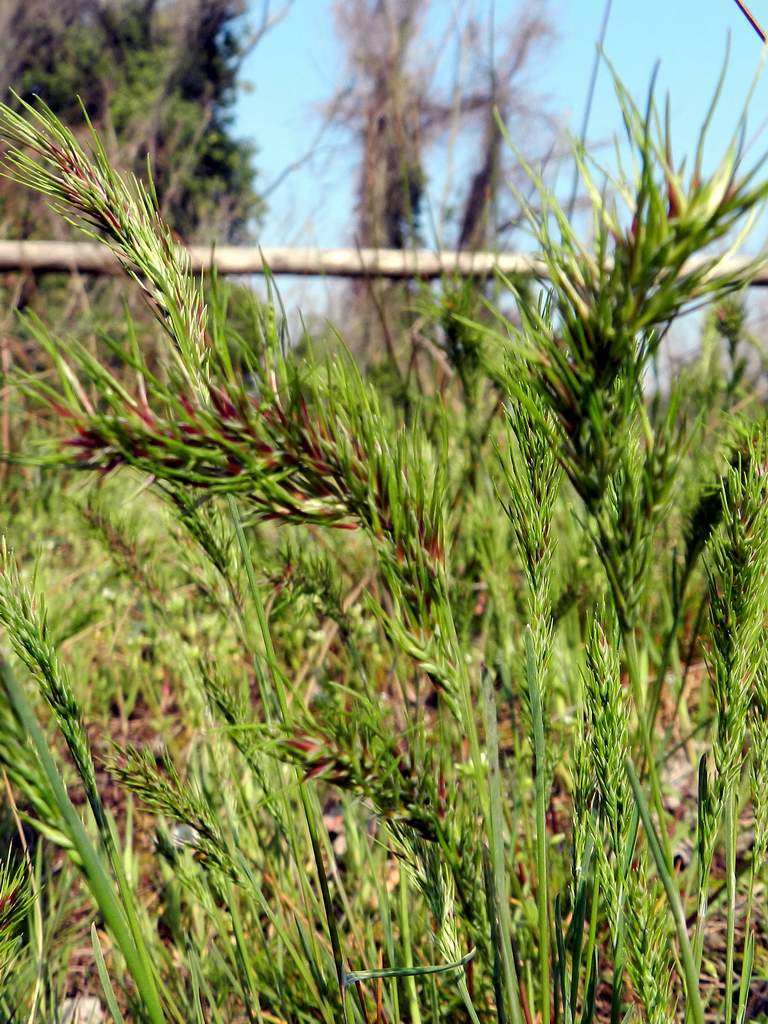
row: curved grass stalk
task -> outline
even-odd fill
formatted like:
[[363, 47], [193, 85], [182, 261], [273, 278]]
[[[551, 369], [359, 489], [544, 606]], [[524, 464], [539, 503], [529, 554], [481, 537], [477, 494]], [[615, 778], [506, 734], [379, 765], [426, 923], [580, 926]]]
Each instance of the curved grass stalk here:
[[161, 1005], [154, 973], [149, 966], [149, 956], [137, 948], [135, 937], [123, 908], [116, 897], [112, 883], [69, 798], [39, 724], [22, 688], [18, 683], [6, 661], [2, 659], [0, 663], [0, 680], [15, 713], [21, 722], [34, 748], [72, 842], [80, 857], [90, 890], [121, 951], [143, 1001], [152, 1024], [165, 1024], [166, 1018]]

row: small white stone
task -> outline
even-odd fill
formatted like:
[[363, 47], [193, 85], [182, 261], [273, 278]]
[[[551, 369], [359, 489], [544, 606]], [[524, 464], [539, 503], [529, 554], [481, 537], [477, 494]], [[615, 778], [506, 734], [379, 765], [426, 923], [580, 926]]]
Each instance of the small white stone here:
[[93, 996], [78, 996], [65, 999], [62, 1004], [60, 1016], [61, 1024], [102, 1024], [105, 1020], [105, 1014], [99, 999]]
[[186, 824], [177, 824], [172, 827], [170, 834], [173, 844], [178, 850], [188, 846], [196, 847], [199, 845], [200, 835], [198, 831], [193, 827]]

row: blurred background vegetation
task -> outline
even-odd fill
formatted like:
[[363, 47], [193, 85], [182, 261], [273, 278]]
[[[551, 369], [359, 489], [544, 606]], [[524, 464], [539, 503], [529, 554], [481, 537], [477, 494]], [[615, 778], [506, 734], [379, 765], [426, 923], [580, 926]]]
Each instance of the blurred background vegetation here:
[[[448, 38], [435, 40], [427, 0], [345, 0], [329, 7], [344, 64], [337, 71], [337, 84], [316, 112], [317, 139], [335, 130], [355, 155], [357, 174], [352, 242], [355, 246], [406, 248], [427, 244], [471, 250], [509, 246], [520, 223], [520, 208], [508, 184], [525, 180], [501, 137], [496, 110], [531, 157], [558, 158], [558, 120], [530, 87], [530, 71], [550, 48], [555, 34], [547, 4], [533, 10], [522, 4], [488, 36], [483, 3], [471, 3]], [[13, 89], [23, 100], [38, 96], [83, 138], [83, 107], [118, 170], [145, 177], [150, 164], [161, 214], [186, 243], [257, 242], [266, 200], [259, 192], [257, 124], [254, 143], [237, 136], [234, 116], [243, 63], [293, 6], [237, 0], [64, 0], [55, 6], [43, 0], [7, 0], [0, 11], [0, 97], [14, 105]], [[345, 341], [364, 361], [378, 365], [385, 377], [400, 381], [409, 362], [414, 373], [424, 372], [426, 342], [420, 332], [419, 285], [362, 280], [335, 288], [334, 309], [305, 307], [302, 312], [318, 324], [325, 313], [344, 308]], [[48, 310], [60, 323], [87, 330], [119, 319], [126, 292], [121, 283], [72, 275], [9, 275], [2, 280], [1, 357], [7, 367], [11, 345], [29, 362], [36, 356], [15, 324], [15, 310]], [[0, 183], [0, 238], [75, 238], [71, 230], [43, 201], [4, 178]], [[436, 48], [457, 44], [457, 69], [452, 82], [434, 74]], [[427, 204], [428, 168], [437, 161], [447, 168], [444, 194], [438, 203]], [[404, 328], [410, 333], [408, 345], [395, 340]]]

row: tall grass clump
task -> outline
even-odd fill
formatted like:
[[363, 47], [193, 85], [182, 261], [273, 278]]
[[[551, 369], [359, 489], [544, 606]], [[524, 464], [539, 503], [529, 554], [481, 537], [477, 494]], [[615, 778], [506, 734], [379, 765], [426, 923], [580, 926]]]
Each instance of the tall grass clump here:
[[[768, 836], [768, 678], [763, 639], [768, 597], [768, 439], [742, 294], [756, 265], [729, 261], [768, 195], [760, 166], [743, 166], [741, 121], [715, 170], [703, 166], [706, 125], [687, 175], [652, 96], [641, 111], [617, 80], [628, 170], [609, 177], [580, 146], [575, 155], [593, 218], [588, 246], [534, 167], [535, 205], [521, 197], [546, 275], [536, 282], [501, 281], [497, 303], [475, 288], [422, 299], [436, 374], [394, 397], [365, 377], [337, 341], [290, 338], [273, 294], [230, 317], [226, 285], [192, 277], [186, 256], [158, 216], [151, 186], [118, 177], [97, 137], [87, 152], [44, 105], [0, 109], [6, 169], [112, 250], [166, 333], [165, 357], [150, 359], [132, 322], [123, 340], [61, 337], [40, 319], [26, 318], [46, 369], [13, 368], [12, 381], [29, 404], [54, 413], [60, 429], [32, 432], [9, 487], [9, 508], [26, 501], [28, 523], [6, 516], [0, 594], [6, 656], [0, 674], [0, 755], [7, 806], [7, 866], [0, 874], [0, 1014], [37, 1020], [65, 994], [97, 994], [115, 1021], [579, 1022], [745, 1020], [757, 1013], [768, 947], [761, 897]], [[681, 315], [708, 306], [701, 351], [675, 373], [664, 369], [665, 339]]]

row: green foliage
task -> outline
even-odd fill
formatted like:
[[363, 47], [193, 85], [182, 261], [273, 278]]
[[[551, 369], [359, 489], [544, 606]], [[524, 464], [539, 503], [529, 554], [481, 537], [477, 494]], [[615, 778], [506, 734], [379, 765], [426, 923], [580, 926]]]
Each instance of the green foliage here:
[[[94, 974], [79, 987], [102, 993], [115, 1020], [218, 1021], [577, 1022], [746, 1020], [753, 975], [768, 962], [768, 934], [759, 902], [768, 837], [768, 677], [762, 640], [768, 594], [765, 422], [746, 401], [755, 394], [740, 290], [748, 274], [703, 252], [751, 219], [768, 191], [731, 146], [713, 176], [682, 182], [652, 101], [644, 116], [616, 85], [638, 174], [608, 184], [580, 151], [577, 155], [594, 213], [596, 248], [590, 252], [533, 170], [547, 218], [532, 217], [548, 278], [524, 287], [504, 281], [518, 320], [498, 310], [492, 327], [468, 285], [422, 313], [440, 366], [432, 382], [405, 380], [394, 398], [376, 387], [343, 351], [315, 357], [310, 338], [294, 348], [275, 304], [230, 303], [225, 284], [195, 280], [159, 213], [152, 188], [117, 174], [96, 137], [88, 151], [46, 107], [0, 108], [9, 170], [114, 251], [162, 329], [162, 350], [148, 354], [130, 317], [104, 359], [83, 339], [63, 338], [30, 315], [24, 325], [51, 359], [55, 375], [16, 367], [13, 379], [42, 416], [9, 478], [9, 509], [26, 499], [26, 536], [11, 515], [2, 524], [17, 549], [0, 576], [0, 618], [18, 675], [2, 665], [0, 752], [12, 816], [35, 837], [37, 866], [58, 855], [77, 871]], [[27, 985], [36, 950], [50, 948], [69, 971], [54, 888], [42, 906], [37, 868], [20, 940], [18, 911], [8, 932], [15, 951], [0, 1009], [41, 1019], [57, 986]], [[681, 313], [708, 297], [715, 301], [699, 359], [670, 380], [658, 374], [662, 340]], [[745, 871], [736, 854], [750, 812], [755, 824]], [[0, 873], [0, 908], [19, 882]]]
[[[160, 3], [155, 0], [97, 3], [86, 0], [66, 0], [52, 9], [33, 3], [28, 10], [20, 7], [11, 23], [15, 34], [11, 86], [26, 102], [38, 95], [65, 124], [81, 122], [81, 103], [91, 120], [116, 143], [124, 172], [143, 173], [151, 156], [158, 201], [168, 223], [188, 241], [213, 231], [234, 241], [248, 234], [261, 209], [254, 187], [251, 146], [232, 137], [232, 123], [237, 73], [245, 50], [246, 29], [242, 5], [236, 0], [218, 0], [208, 4]], [[6, 214], [15, 217], [13, 205], [7, 205]]]
[[31, 900], [24, 864], [19, 864], [14, 867], [9, 856], [0, 866], [0, 983], [5, 983], [14, 965], [16, 951], [19, 944], [19, 931]]

